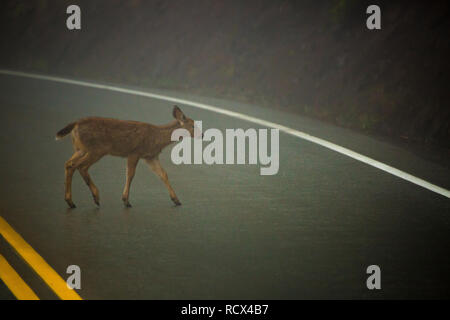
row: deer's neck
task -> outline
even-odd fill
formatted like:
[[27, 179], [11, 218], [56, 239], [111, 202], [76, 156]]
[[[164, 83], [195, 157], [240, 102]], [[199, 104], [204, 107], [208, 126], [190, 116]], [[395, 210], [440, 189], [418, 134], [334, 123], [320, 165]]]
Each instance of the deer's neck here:
[[160, 140], [159, 138], [158, 144], [161, 150], [169, 145], [173, 143], [173, 141], [171, 141], [171, 137], [174, 130], [181, 128], [181, 126], [178, 121], [174, 121], [169, 123], [170, 124], [163, 125], [158, 127]]

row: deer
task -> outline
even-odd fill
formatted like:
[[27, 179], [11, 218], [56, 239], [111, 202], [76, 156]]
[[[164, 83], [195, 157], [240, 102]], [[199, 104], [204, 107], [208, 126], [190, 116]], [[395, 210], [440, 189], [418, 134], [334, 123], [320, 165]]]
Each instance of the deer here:
[[168, 175], [161, 165], [159, 156], [163, 149], [172, 143], [171, 136], [174, 131], [181, 128], [186, 129], [186, 134], [181, 138], [202, 138], [203, 135], [192, 120], [186, 116], [176, 104], [173, 108], [172, 115], [176, 119], [166, 125], [155, 125], [143, 122], [97, 117], [86, 117], [70, 123], [56, 133], [56, 141], [71, 134], [74, 153], [69, 160], [65, 162], [65, 200], [70, 208], [77, 208], [72, 199], [72, 176], [77, 169], [90, 190], [96, 205], [100, 207], [100, 199], [99, 192], [88, 172], [89, 168], [103, 157], [109, 155], [127, 158], [126, 180], [122, 198], [125, 207], [131, 207], [129, 200], [130, 186], [140, 159], [144, 159], [152, 170], [164, 183], [175, 206], [181, 206], [180, 202], [168, 179]]

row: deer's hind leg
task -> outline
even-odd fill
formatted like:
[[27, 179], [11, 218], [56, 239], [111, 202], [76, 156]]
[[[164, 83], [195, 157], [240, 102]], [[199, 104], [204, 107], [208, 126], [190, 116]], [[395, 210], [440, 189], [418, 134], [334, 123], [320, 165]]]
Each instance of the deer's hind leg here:
[[91, 153], [87, 153], [81, 160], [81, 162], [79, 165], [78, 169], [82, 177], [89, 188], [92, 194], [94, 201], [96, 205], [100, 206], [99, 199], [100, 199], [98, 190], [90, 176], [88, 172], [89, 167], [92, 165], [103, 157], [103, 155], [95, 154]]
[[86, 155], [83, 151], [79, 150], [77, 150], [72, 156], [65, 164], [65, 200], [71, 209], [76, 207], [72, 200], [72, 188], [71, 190], [72, 183], [72, 179], [74, 171], [75, 171], [83, 159]]
[[130, 187], [132, 180], [135, 174], [137, 163], [138, 165], [139, 157], [136, 155], [132, 155], [128, 157], [127, 162], [126, 178], [126, 182], [122, 197], [122, 201], [123, 201], [125, 206], [127, 207], [131, 207], [131, 205], [129, 201], [129, 197]]

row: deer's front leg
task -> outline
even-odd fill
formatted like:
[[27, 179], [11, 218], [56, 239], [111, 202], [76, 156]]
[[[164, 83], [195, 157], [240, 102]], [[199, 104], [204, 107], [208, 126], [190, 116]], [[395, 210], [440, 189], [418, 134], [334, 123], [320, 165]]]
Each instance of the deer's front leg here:
[[146, 162], [148, 163], [155, 174], [158, 175], [165, 184], [169, 192], [171, 200], [178, 206], [182, 204], [181, 203], [177, 197], [175, 193], [168, 180], [168, 176], [164, 169], [162, 168], [160, 163], [159, 158], [155, 158], [151, 159], [147, 159]]
[[131, 207], [131, 205], [129, 201], [129, 196], [130, 186], [133, 178], [135, 174], [137, 163], [138, 165], [139, 158], [138, 156], [132, 155], [128, 157], [127, 162], [126, 178], [126, 182], [122, 197], [123, 202], [126, 207]]

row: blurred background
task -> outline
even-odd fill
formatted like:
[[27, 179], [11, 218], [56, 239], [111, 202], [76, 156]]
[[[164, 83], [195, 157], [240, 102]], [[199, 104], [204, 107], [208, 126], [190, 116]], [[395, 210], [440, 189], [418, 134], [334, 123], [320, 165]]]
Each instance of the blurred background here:
[[[76, 173], [73, 183], [75, 210], [68, 209], [64, 199], [64, 164], [73, 152], [69, 138], [55, 143], [55, 133], [73, 120], [92, 115], [162, 124], [172, 120], [170, 102], [136, 95], [0, 73], [0, 214], [62, 276], [70, 264], [80, 265], [83, 277], [80, 295], [86, 299], [273, 299], [450, 298], [450, 203], [445, 193], [435, 193], [341, 154], [288, 134], [280, 134], [280, 170], [276, 176], [259, 176], [259, 165], [175, 166], [170, 160], [170, 148], [161, 154], [161, 160], [183, 205], [174, 209], [162, 182], [141, 162], [132, 186], [131, 199], [134, 208], [124, 208], [120, 198], [125, 178], [125, 159], [107, 156], [89, 170], [101, 193], [101, 206], [96, 208], [82, 178]], [[110, 83], [204, 103], [270, 121], [330, 141], [450, 190], [450, 110], [449, 105], [450, 1], [381, 1], [334, 0], [326, 1], [236, 0], [156, 1], [152, 0], [26, 1], [1, 0], [0, 5], [0, 68]], [[203, 122], [203, 129], [262, 127], [254, 123], [180, 104], [187, 116]], [[56, 298], [46, 286], [0, 237], [0, 252], [42, 299]], [[375, 264], [382, 267], [382, 290], [368, 290], [366, 267]], [[373, 3], [381, 7], [381, 30], [366, 29], [366, 8]], [[81, 30], [68, 30], [66, 8], [74, 3], [81, 7]], [[0, 299], [14, 297], [0, 280]]]
[[[1, 19], [0, 54], [0, 67], [163, 89], [170, 89], [254, 104], [296, 113], [415, 146], [439, 148], [444, 163], [448, 160], [450, 141], [449, 75], [450, 37], [450, 4], [446, 1], [375, 1], [381, 8], [381, 30], [367, 30], [366, 25], [366, 7], [374, 1], [342, 0], [320, 1], [280, 1], [266, 0], [238, 1], [144, 1], [140, 0], [76, 1], [17, 1], [3, 0], [0, 4]], [[82, 14], [82, 30], [69, 32], [65, 25], [67, 7], [70, 3], [80, 5]]]

